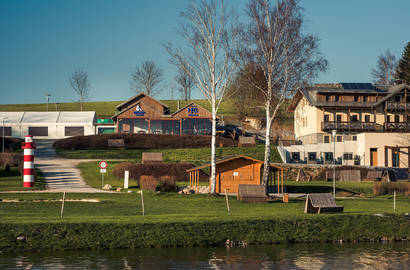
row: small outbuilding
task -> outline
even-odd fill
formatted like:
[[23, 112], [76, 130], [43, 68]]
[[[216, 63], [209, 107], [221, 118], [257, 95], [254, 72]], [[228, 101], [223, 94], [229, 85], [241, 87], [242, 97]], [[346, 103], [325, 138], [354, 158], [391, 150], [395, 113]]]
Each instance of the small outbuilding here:
[[[216, 162], [216, 193], [224, 193], [225, 191], [230, 194], [237, 194], [238, 190], [239, 184], [252, 185], [260, 185], [263, 172], [263, 168], [264, 162], [253, 158], [242, 155], [237, 156], [221, 160]], [[278, 165], [270, 164], [270, 172], [269, 182], [267, 188], [269, 193], [283, 193], [283, 180], [284, 168]], [[202, 169], [210, 168], [212, 164], [207, 164], [202, 166], [197, 167], [187, 170], [190, 181], [190, 185], [196, 187], [199, 183], [199, 174]]]

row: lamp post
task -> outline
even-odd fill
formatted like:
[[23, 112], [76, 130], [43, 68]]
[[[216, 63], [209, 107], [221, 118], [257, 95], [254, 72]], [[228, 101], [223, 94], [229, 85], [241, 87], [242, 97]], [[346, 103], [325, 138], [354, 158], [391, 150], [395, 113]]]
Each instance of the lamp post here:
[[2, 119], [2, 130], [3, 128], [2, 133], [2, 153], [4, 153], [5, 143], [5, 135], [4, 128], [5, 130], [4, 121], [9, 118], [5, 117], [3, 118]]
[[335, 144], [336, 130], [332, 130], [333, 144], [334, 148], [333, 149], [333, 197], [336, 198], [335, 193], [335, 179], [336, 175], [335, 170]]
[[51, 94], [46, 94], [47, 106], [47, 113], [48, 111], [49, 100], [51, 95]]

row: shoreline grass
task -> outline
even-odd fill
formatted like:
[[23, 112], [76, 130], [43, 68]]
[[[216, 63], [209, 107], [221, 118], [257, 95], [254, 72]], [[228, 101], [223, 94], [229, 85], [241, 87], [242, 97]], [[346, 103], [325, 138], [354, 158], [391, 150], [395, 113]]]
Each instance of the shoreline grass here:
[[[393, 213], [392, 196], [368, 199], [351, 199], [337, 200], [338, 204], [345, 206], [345, 214], [316, 215], [303, 213], [304, 200], [292, 200], [287, 204], [279, 202], [264, 204], [253, 204], [240, 202], [230, 197], [231, 214], [227, 214], [224, 196], [192, 195], [180, 195], [173, 193], [144, 192], [145, 216], [142, 216], [140, 195], [135, 193], [127, 194], [122, 193], [110, 194], [86, 194], [70, 193], [66, 194], [66, 199], [99, 199], [96, 203], [67, 201], [65, 205], [64, 218], [60, 219], [61, 202], [53, 200], [61, 200], [62, 193], [0, 193], [0, 251], [39, 249], [63, 249], [108, 248], [222, 245], [227, 239], [236, 240], [244, 240], [251, 244], [264, 244], [294, 242], [314, 242], [342, 240], [366, 240], [384, 238], [395, 239], [410, 238], [410, 216], [404, 215], [410, 208], [410, 201], [403, 196], [398, 196], [396, 213]], [[383, 216], [375, 216], [376, 213], [384, 213]], [[13, 199], [19, 202], [4, 202]]]

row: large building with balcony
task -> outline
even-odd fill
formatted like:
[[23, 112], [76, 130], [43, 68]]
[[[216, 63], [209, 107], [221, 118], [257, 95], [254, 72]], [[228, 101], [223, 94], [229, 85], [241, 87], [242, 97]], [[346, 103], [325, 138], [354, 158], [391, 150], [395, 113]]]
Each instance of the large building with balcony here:
[[[298, 158], [307, 162], [330, 162], [333, 158], [333, 147], [337, 148], [335, 155], [339, 163], [375, 166], [402, 167], [410, 167], [410, 161], [409, 157], [410, 147], [408, 142], [410, 135], [410, 86], [403, 84], [392, 86], [380, 86], [367, 83], [331, 83], [327, 84], [317, 84], [312, 87], [305, 88], [297, 92], [290, 105], [288, 110], [294, 113], [294, 121], [295, 139], [301, 141], [303, 145], [286, 149], [290, 161], [294, 161]], [[335, 131], [335, 147], [332, 143], [333, 139], [332, 131]]]

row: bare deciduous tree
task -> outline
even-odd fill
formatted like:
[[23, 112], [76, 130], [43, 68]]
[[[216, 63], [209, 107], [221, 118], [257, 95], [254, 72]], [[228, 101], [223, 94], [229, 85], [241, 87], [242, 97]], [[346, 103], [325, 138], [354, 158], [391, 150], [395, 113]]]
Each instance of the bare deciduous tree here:
[[83, 108], [83, 105], [84, 101], [88, 99], [91, 87], [91, 85], [89, 81], [88, 74], [87, 72], [81, 69], [77, 69], [79, 70], [74, 71], [69, 79], [70, 85], [79, 96], [79, 100], [78, 101], [80, 105], [80, 109], [82, 112]]
[[192, 89], [194, 86], [194, 81], [190, 71], [187, 71], [190, 73], [187, 73], [182, 67], [178, 68], [178, 73], [175, 78], [176, 81], [178, 85], [178, 90], [181, 94], [181, 98], [185, 100], [186, 101], [191, 99], [191, 95]]
[[161, 89], [156, 88], [162, 80], [163, 70], [157, 67], [153, 61], [145, 61], [139, 66], [137, 65], [135, 71], [131, 73], [131, 78], [130, 85], [133, 90], [142, 91], [148, 95], [153, 96], [159, 93]]
[[235, 70], [235, 66], [231, 60], [234, 46], [238, 37], [237, 32], [233, 27], [236, 17], [232, 9], [227, 9], [224, 5], [223, 1], [212, 0], [208, 1], [203, 0], [198, 2], [191, 2], [186, 11], [181, 13], [182, 18], [185, 19], [185, 23], [181, 25], [180, 33], [187, 42], [186, 47], [182, 48], [173, 48], [171, 43], [163, 45], [171, 56], [171, 61], [177, 66], [183, 68], [187, 74], [191, 74], [196, 86], [202, 93], [211, 105], [212, 111], [212, 129], [211, 152], [211, 194], [215, 194], [216, 178], [216, 159], [216, 117], [218, 109], [223, 98], [227, 87]]
[[[240, 54], [243, 65], [252, 71], [247, 73], [249, 81], [261, 92], [264, 100], [263, 106], [266, 114], [265, 154], [262, 184], [267, 185], [269, 175], [271, 127], [279, 109], [287, 97], [291, 96], [295, 90], [307, 85], [311, 79], [317, 76], [319, 71], [326, 71], [328, 63], [318, 51], [318, 38], [308, 34], [304, 34], [303, 27], [303, 10], [299, 5], [297, 0], [277, 0], [275, 4], [271, 4], [269, 0], [250, 0], [247, 6], [247, 14], [249, 18], [249, 23], [243, 34], [244, 40], [241, 44], [245, 45]], [[255, 75], [258, 69], [262, 70], [265, 83], [261, 84]]]
[[392, 85], [394, 81], [395, 71], [397, 67], [397, 62], [396, 57], [389, 51], [391, 50], [386, 50], [385, 52], [381, 54], [378, 58], [377, 65], [377, 67], [372, 69], [371, 74], [372, 75], [374, 79], [374, 83], [385, 85]]

